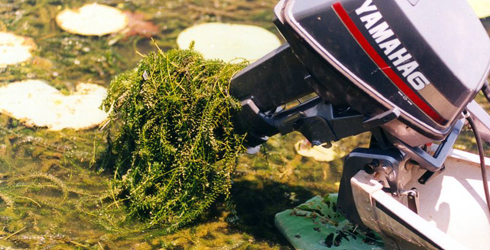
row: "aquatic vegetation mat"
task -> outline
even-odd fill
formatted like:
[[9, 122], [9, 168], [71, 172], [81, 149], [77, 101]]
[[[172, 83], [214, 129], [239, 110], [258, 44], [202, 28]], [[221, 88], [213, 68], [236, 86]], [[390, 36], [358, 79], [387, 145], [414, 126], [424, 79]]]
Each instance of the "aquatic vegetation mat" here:
[[[367, 146], [369, 135], [342, 139], [334, 149], [336, 157], [333, 161], [319, 163], [312, 158], [294, 153], [294, 144], [305, 138], [298, 133], [273, 137], [264, 145], [264, 150], [255, 155], [241, 155], [234, 173], [230, 207], [219, 201], [195, 222], [169, 234], [157, 227], [148, 229], [148, 224], [126, 218], [124, 200], [114, 199], [118, 185], [109, 188], [112, 177], [100, 169], [101, 155], [106, 148], [106, 136], [97, 129], [78, 131], [72, 130], [50, 131], [43, 128], [28, 128], [17, 120], [0, 114], [0, 235], [0, 246], [7, 249], [222, 249], [293, 249], [274, 225], [274, 214], [300, 204], [315, 195], [336, 192], [342, 169], [342, 155], [359, 146]], [[83, 82], [108, 87], [113, 77], [135, 66], [141, 58], [136, 51], [146, 54], [154, 49], [156, 44], [165, 51], [177, 47], [177, 36], [185, 29], [201, 23], [217, 22], [260, 26], [277, 35], [273, 22], [273, 9], [278, 0], [215, 0], [211, 1], [189, 0], [146, 1], [102, 0], [96, 2], [120, 9], [129, 18], [127, 27], [119, 32], [101, 36], [82, 36], [63, 31], [56, 23], [56, 15], [66, 9], [77, 9], [94, 0], [28, 0], [23, 1], [1, 1], [0, 6], [0, 31], [12, 33], [27, 39], [25, 45], [36, 43], [29, 51], [33, 56], [23, 63], [0, 67], [0, 80], [3, 86], [13, 82], [29, 79], [42, 79], [65, 95], [76, 92], [77, 83]], [[457, 144], [459, 148], [476, 152], [473, 134], [466, 133]], [[117, 127], [110, 132], [114, 137]]]
[[[70, 129], [51, 131], [44, 128], [29, 128], [17, 120], [0, 113], [0, 222], [3, 229], [0, 233], [0, 246], [7, 249], [230, 249], [289, 249], [288, 244], [273, 226], [273, 216], [268, 216], [261, 210], [250, 211], [247, 207], [253, 202], [236, 205], [238, 218], [258, 216], [271, 220], [248, 224], [248, 220], [228, 222], [229, 208], [219, 201], [195, 222], [171, 234], [165, 234], [157, 227], [148, 230], [148, 225], [138, 220], [127, 220], [123, 200], [114, 200], [114, 191], [109, 188], [112, 177], [98, 167], [101, 154], [106, 148], [105, 134], [97, 129], [78, 131]], [[27, 79], [42, 79], [65, 95], [76, 92], [77, 85], [81, 82], [96, 84], [107, 88], [114, 76], [136, 65], [141, 58], [136, 51], [145, 54], [156, 49], [154, 44], [165, 50], [177, 47], [176, 38], [183, 29], [204, 22], [224, 22], [257, 25], [277, 34], [272, 22], [275, 0], [260, 1], [238, 0], [199, 1], [189, 0], [150, 1], [142, 0], [104, 0], [96, 2], [118, 8], [129, 17], [128, 26], [122, 31], [102, 36], [82, 36], [63, 31], [56, 23], [56, 15], [66, 9], [76, 9], [95, 1], [79, 0], [54, 1], [50, 0], [30, 0], [26, 1], [3, 1], [0, 5], [0, 31], [13, 33], [22, 37], [31, 37], [26, 42], [34, 41], [36, 45], [30, 51], [32, 57], [25, 62], [0, 68], [0, 79], [2, 86]], [[283, 192], [291, 192], [288, 182], [296, 184], [302, 177], [313, 173], [305, 168], [298, 177], [279, 183], [273, 182], [273, 187], [281, 187], [272, 195], [282, 202], [266, 204], [270, 215], [289, 207], [291, 201], [283, 196]], [[260, 189], [250, 189], [250, 185], [236, 185], [234, 197], [246, 202], [250, 198], [266, 198], [269, 194]], [[243, 158], [240, 173], [248, 172], [247, 177], [259, 177], [251, 184], [261, 186], [260, 181], [276, 169], [271, 167], [255, 173], [253, 162]], [[66, 189], [46, 178], [32, 178], [34, 174], [50, 175], [61, 181]], [[296, 199], [306, 199], [312, 195], [296, 192]], [[294, 153], [290, 147], [281, 148], [281, 152]], [[253, 196], [237, 196], [244, 190]], [[262, 162], [265, 157], [249, 157]], [[272, 148], [273, 158], [280, 155]], [[289, 165], [289, 155], [283, 165]], [[235, 184], [242, 177], [235, 176]], [[260, 231], [268, 231], [265, 238]], [[300, 183], [311, 184], [315, 182], [305, 181]], [[63, 190], [69, 191], [66, 199]]]
[[111, 83], [103, 107], [110, 112], [109, 116], [112, 123], [108, 160], [104, 168], [114, 168], [116, 195], [126, 202], [128, 215], [148, 220], [149, 224], [162, 226], [171, 231], [197, 218], [206, 211], [219, 196], [228, 195], [237, 159], [242, 150], [243, 135], [236, 134], [233, 129], [232, 115], [239, 110], [240, 104], [228, 94], [229, 83], [233, 75], [246, 65], [227, 64], [217, 60], [205, 60], [201, 54], [191, 49], [153, 52], [145, 56], [135, 69], [130, 70], [116, 77]]

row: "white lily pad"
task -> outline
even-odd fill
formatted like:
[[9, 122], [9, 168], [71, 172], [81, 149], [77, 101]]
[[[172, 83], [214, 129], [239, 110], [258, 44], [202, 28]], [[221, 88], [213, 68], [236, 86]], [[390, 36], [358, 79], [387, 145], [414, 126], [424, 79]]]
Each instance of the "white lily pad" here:
[[236, 24], [218, 23], [204, 23], [186, 29], [179, 34], [177, 41], [179, 48], [183, 49], [187, 49], [193, 41], [195, 42], [194, 49], [200, 52], [207, 59], [220, 59], [226, 62], [236, 62], [244, 59], [250, 61], [255, 61], [281, 45], [281, 43], [277, 36], [263, 28], [257, 26]]
[[94, 3], [90, 4], [87, 4], [78, 9], [66, 9], [60, 12], [56, 17], [56, 22], [60, 28], [68, 32], [88, 36], [100, 36], [121, 31], [128, 25], [128, 17], [120, 10], [110, 6]]
[[470, 5], [476, 13], [477, 17], [482, 19], [490, 16], [490, 0], [468, 0], [468, 1]]
[[310, 157], [316, 160], [317, 161], [324, 162], [328, 162], [332, 161], [337, 158], [340, 157], [335, 151], [336, 146], [335, 145], [329, 148], [325, 148], [322, 146], [313, 146], [306, 140], [302, 140], [297, 142], [294, 146], [295, 151], [300, 155], [306, 157]]
[[13, 34], [14, 33], [0, 32], [0, 67], [5, 67], [6, 65], [10, 65], [19, 63], [23, 62], [27, 60], [32, 56], [30, 52], [34, 48], [34, 43], [31, 39]]
[[19, 120], [28, 126], [37, 127], [46, 127], [51, 130], [59, 130], [69, 128], [78, 130], [91, 128], [96, 126], [102, 122], [107, 118], [107, 114], [98, 108], [107, 94], [106, 88], [94, 84], [82, 83], [76, 87], [76, 92], [71, 95], [64, 95], [56, 89], [45, 82], [40, 80], [25, 80], [27, 81], [15, 82], [0, 88], [0, 112], [5, 113]]

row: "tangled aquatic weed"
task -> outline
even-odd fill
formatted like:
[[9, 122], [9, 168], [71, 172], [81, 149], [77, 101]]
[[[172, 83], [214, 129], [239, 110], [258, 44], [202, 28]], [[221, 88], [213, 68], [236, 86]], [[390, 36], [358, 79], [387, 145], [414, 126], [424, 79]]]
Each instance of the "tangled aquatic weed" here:
[[234, 132], [231, 117], [239, 110], [240, 104], [228, 94], [230, 80], [234, 74], [243, 68], [245, 64], [227, 64], [217, 60], [205, 60], [197, 51], [191, 50], [171, 50], [165, 53], [160, 50], [145, 56], [135, 69], [130, 70], [116, 77], [109, 86], [108, 95], [102, 106], [108, 111], [111, 122], [121, 121], [110, 143], [111, 147], [108, 157], [112, 157], [115, 161], [106, 161], [106, 170], [114, 163], [115, 178], [114, 185], [119, 190], [118, 197], [126, 200], [129, 216], [147, 219], [150, 225], [160, 225], [171, 231], [197, 218], [221, 195], [228, 195], [237, 158], [242, 151], [243, 135], [239, 135]]

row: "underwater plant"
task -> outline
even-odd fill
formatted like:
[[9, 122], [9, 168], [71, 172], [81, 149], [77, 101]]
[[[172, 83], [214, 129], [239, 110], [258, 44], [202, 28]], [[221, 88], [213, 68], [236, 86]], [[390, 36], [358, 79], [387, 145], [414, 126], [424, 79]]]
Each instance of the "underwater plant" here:
[[108, 156], [113, 161], [106, 161], [104, 168], [114, 170], [115, 180], [113, 184], [119, 195], [127, 204], [127, 211], [130, 216], [145, 219], [152, 225], [159, 225], [171, 231], [197, 218], [221, 195], [228, 196], [237, 157], [243, 150], [243, 136], [235, 133], [231, 118], [240, 108], [239, 103], [229, 95], [228, 88], [232, 76], [246, 65], [244, 64], [226, 64], [218, 60], [207, 60], [198, 52], [190, 49], [153, 52], [144, 56], [136, 68], [123, 73], [112, 81], [108, 90], [108, 95], [103, 104], [103, 108], [109, 111], [110, 130]]

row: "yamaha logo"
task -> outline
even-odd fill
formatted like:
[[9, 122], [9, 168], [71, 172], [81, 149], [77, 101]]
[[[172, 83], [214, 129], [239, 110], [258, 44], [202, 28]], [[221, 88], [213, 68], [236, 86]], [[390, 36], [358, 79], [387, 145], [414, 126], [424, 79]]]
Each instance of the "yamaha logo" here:
[[358, 16], [375, 41], [389, 59], [393, 65], [403, 76], [410, 85], [416, 90], [421, 90], [430, 83], [426, 77], [419, 71], [417, 71], [419, 65], [412, 57], [412, 56], [395, 36], [394, 33], [383, 19], [383, 17], [371, 0], [366, 0], [361, 7], [360, 7], [355, 11]]

